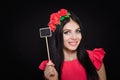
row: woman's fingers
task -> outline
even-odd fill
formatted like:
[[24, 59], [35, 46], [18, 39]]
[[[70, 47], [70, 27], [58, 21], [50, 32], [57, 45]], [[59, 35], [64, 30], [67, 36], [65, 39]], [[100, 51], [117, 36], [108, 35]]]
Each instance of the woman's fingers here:
[[47, 66], [44, 72], [46, 75], [53, 75], [54, 73], [54, 67], [52, 66]]
[[48, 78], [54, 76], [56, 71], [54, 67], [54, 65], [52, 61], [49, 61], [46, 65], [45, 72], [44, 70], [44, 75]]
[[47, 66], [54, 66], [54, 64], [50, 59], [47, 64]]

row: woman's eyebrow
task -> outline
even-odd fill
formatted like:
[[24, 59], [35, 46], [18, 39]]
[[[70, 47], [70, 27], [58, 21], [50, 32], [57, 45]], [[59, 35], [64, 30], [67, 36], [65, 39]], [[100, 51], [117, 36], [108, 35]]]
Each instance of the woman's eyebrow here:
[[[66, 30], [72, 30], [68, 28], [65, 29], [63, 29], [63, 31]], [[80, 28], [76, 28], [77, 31], [79, 29], [80, 31]]]

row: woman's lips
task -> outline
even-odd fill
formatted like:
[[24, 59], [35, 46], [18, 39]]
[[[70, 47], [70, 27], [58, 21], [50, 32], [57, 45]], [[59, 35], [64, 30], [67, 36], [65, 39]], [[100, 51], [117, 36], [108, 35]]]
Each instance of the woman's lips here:
[[69, 42], [69, 45], [72, 46], [76, 46], [77, 44], [77, 42]]

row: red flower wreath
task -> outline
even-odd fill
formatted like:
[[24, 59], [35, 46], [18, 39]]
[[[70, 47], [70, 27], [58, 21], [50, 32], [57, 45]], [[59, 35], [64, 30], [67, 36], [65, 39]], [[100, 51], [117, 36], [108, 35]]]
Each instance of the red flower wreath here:
[[66, 9], [60, 9], [58, 12], [54, 13], [53, 12], [50, 16], [50, 20], [48, 24], [48, 25], [52, 32], [53, 30], [53, 33], [56, 29], [56, 26], [61, 23], [59, 22], [65, 19], [66, 16], [68, 18], [70, 14], [68, 12]]

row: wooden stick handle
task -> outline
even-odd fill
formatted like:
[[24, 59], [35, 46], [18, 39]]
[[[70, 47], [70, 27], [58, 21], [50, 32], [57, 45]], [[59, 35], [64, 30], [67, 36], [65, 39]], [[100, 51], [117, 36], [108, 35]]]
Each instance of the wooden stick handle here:
[[46, 41], [47, 50], [48, 58], [49, 62], [50, 60], [50, 55], [49, 50], [48, 41], [47, 37], [45, 37]]

